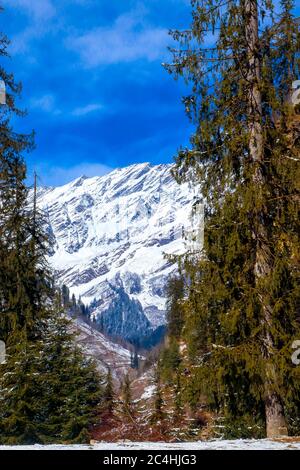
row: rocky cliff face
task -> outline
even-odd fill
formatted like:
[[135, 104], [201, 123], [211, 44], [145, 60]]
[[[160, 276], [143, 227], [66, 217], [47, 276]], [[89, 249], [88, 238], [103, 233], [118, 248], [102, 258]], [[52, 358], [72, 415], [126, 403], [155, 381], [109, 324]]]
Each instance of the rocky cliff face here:
[[45, 212], [47, 218], [48, 230], [53, 243], [49, 259], [57, 274], [60, 283], [67, 285], [72, 293], [81, 298], [84, 303], [91, 304], [92, 315], [107, 333], [135, 342], [142, 338], [151, 337], [165, 321], [165, 285], [168, 278], [177, 269], [164, 257], [164, 253], [172, 254], [183, 252], [185, 248], [183, 233], [188, 233], [193, 224], [191, 218], [192, 206], [196, 199], [195, 192], [186, 185], [179, 186], [171, 176], [171, 165], [161, 165], [155, 166], [145, 163], [119, 169], [101, 177], [87, 178], [83, 176], [69, 184], [55, 188], [41, 188], [38, 192], [38, 204]]

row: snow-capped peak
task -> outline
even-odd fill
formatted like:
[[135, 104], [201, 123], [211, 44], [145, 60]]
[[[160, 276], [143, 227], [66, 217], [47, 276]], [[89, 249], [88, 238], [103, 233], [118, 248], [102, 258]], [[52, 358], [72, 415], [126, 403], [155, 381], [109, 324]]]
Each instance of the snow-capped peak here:
[[177, 269], [164, 258], [164, 253], [178, 253], [184, 250], [183, 232], [190, 224], [191, 206], [194, 199], [194, 193], [187, 184], [177, 185], [170, 172], [172, 166], [167, 164], [157, 165], [143, 163], [116, 169], [106, 175], [91, 177], [82, 176], [63, 186], [45, 189], [39, 192], [39, 205], [47, 211], [49, 229], [55, 244], [50, 261], [57, 272], [60, 282], [66, 284], [74, 294], [88, 304], [93, 302], [94, 308], [93, 315], [102, 321], [104, 330], [109, 333], [131, 339], [136, 335], [148, 334], [156, 327], [165, 322], [165, 296], [164, 289], [167, 278]]

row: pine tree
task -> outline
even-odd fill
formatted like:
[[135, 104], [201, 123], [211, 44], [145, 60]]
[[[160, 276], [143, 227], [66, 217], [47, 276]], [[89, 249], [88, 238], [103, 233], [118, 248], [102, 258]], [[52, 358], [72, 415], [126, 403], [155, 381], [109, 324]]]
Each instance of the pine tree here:
[[[36, 207], [36, 190], [31, 199], [25, 183], [26, 173], [26, 167], [23, 154], [33, 148], [33, 133], [27, 135], [14, 132], [9, 121], [15, 116], [23, 116], [24, 112], [20, 111], [16, 106], [16, 100], [19, 96], [21, 91], [21, 85], [15, 83], [13, 75], [6, 72], [3, 67], [0, 67], [0, 77], [6, 84], [6, 104], [0, 106], [0, 273], [0, 337], [10, 346], [13, 342], [15, 337], [18, 342], [18, 336], [30, 338], [36, 320], [43, 318], [47, 315], [50, 296], [53, 292], [53, 282], [45, 258], [47, 254], [47, 239], [44, 231], [42, 217]], [[8, 39], [1, 33], [0, 38], [0, 56], [7, 56]]]
[[[26, 322], [28, 328], [32, 325], [35, 319], [42, 314], [48, 293], [49, 281], [47, 269], [44, 262], [45, 251], [44, 246], [45, 238], [33, 204], [28, 206], [28, 190], [25, 185], [26, 167], [22, 154], [32, 149], [33, 145], [33, 134], [25, 135], [14, 132], [10, 125], [10, 121], [13, 116], [21, 116], [25, 114], [16, 107], [16, 100], [21, 91], [21, 85], [15, 83], [13, 76], [0, 67], [0, 77], [5, 83], [7, 92], [6, 97], [6, 105], [1, 105], [0, 110], [0, 247], [0, 336], [6, 341], [11, 330], [16, 327], [23, 328]], [[8, 39], [4, 35], [0, 35], [0, 56], [7, 56]]]
[[161, 358], [160, 363], [161, 374], [163, 378], [166, 382], [173, 383], [180, 365], [181, 360], [178, 342], [175, 338], [172, 337], [167, 339], [167, 343], [163, 350], [161, 354]]
[[0, 442], [6, 444], [19, 444], [73, 442], [87, 442], [89, 431], [97, 412], [103, 402], [103, 396], [100, 385], [100, 378], [96, 372], [94, 364], [90, 360], [85, 358], [74, 342], [74, 336], [70, 331], [70, 322], [63, 316], [58, 315], [50, 319], [39, 321], [36, 326], [39, 341], [28, 341], [25, 335], [19, 337], [19, 341], [12, 346], [8, 348], [8, 360], [3, 369], [3, 374], [0, 378], [0, 397], [1, 402], [0, 417]]
[[[93, 421], [94, 412], [101, 400], [102, 391], [95, 365], [85, 358], [76, 345], [69, 324], [60, 309], [61, 295], [57, 295], [52, 274], [46, 261], [49, 243], [44, 228], [43, 214], [38, 210], [36, 178], [31, 194], [25, 184], [26, 168], [23, 153], [33, 147], [33, 135], [16, 134], [10, 126], [10, 119], [15, 115], [23, 115], [16, 107], [15, 100], [22, 88], [14, 82], [13, 76], [0, 67], [0, 78], [5, 81], [7, 92], [7, 104], [0, 107], [0, 338], [6, 342], [7, 362], [0, 365], [0, 442], [5, 443], [18, 443], [80, 441], [87, 440], [89, 428]], [[8, 43], [7, 37], [0, 35], [0, 55], [5, 57]]]
[[61, 289], [62, 295], [62, 304], [65, 309], [68, 309], [72, 305], [70, 301], [70, 292], [68, 287], [64, 284], [63, 284]]
[[124, 380], [122, 387], [122, 412], [124, 416], [128, 419], [128, 418], [132, 421], [133, 421], [134, 415], [134, 405], [132, 399], [131, 383], [130, 378], [128, 374], [126, 374]]
[[161, 381], [160, 372], [159, 368], [156, 368], [154, 376], [155, 391], [153, 407], [154, 407], [151, 417], [150, 421], [155, 425], [159, 424], [161, 425], [165, 418], [165, 414], [163, 410], [164, 404], [161, 387]]
[[167, 286], [166, 292], [167, 298], [167, 313], [168, 335], [171, 337], [178, 339], [180, 338], [184, 322], [182, 308], [180, 304], [184, 294], [184, 280], [180, 277], [174, 277], [169, 280]]
[[75, 310], [77, 306], [76, 298], [74, 292], [72, 295], [71, 305], [72, 303], [72, 310]]
[[184, 324], [183, 306], [184, 286], [184, 279], [180, 275], [169, 279], [166, 290], [167, 298], [166, 313], [168, 330], [167, 328], [167, 336], [165, 340], [165, 343], [160, 356], [160, 368], [162, 379], [169, 384], [175, 384], [176, 379], [181, 361], [181, 357], [179, 347], [179, 341], [181, 337]]
[[[200, 185], [206, 202], [204, 250], [200, 258], [187, 254], [181, 264], [187, 281], [188, 296], [182, 307], [185, 321], [184, 335], [188, 345], [191, 363], [197, 365], [191, 379], [196, 396], [206, 393], [209, 406], [231, 418], [248, 417], [250, 421], [265, 422], [268, 437], [286, 434], [290, 423], [291, 410], [299, 412], [300, 399], [299, 373], [290, 360], [290, 346], [300, 333], [296, 306], [299, 301], [299, 240], [299, 162], [300, 128], [298, 110], [291, 101], [292, 82], [299, 77], [299, 26], [292, 14], [293, 1], [282, 0], [276, 16], [271, 2], [251, 0], [230, 0], [226, 3], [216, 0], [191, 0], [193, 19], [190, 29], [173, 32], [173, 38], [179, 41], [180, 49], [173, 49], [174, 61], [166, 67], [176, 78], [182, 76], [191, 84], [191, 94], [183, 99], [187, 114], [195, 125], [195, 132], [191, 138], [192, 149], [180, 149], [174, 175], [179, 182], [190, 181]], [[206, 38], [211, 33], [214, 45], [205, 47]]]
[[103, 400], [105, 409], [111, 414], [113, 412], [115, 404], [115, 396], [112, 378], [111, 369], [109, 369], [106, 377], [106, 381]]
[[136, 349], [135, 348], [134, 352], [131, 353], [131, 368], [136, 369], [140, 368], [139, 367], [139, 357]]

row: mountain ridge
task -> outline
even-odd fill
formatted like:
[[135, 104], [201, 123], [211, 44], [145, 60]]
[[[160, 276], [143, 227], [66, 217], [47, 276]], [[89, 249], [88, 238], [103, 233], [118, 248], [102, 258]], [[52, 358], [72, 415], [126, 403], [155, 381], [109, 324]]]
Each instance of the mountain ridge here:
[[150, 336], [159, 327], [165, 324], [165, 287], [167, 279], [176, 272], [176, 266], [165, 259], [164, 254], [180, 254], [186, 250], [186, 238], [182, 235], [193, 229], [192, 206], [198, 196], [187, 184], [178, 185], [171, 174], [172, 164], [151, 165], [149, 162], [116, 169], [102, 176], [88, 177], [82, 176], [67, 184], [57, 187], [39, 188], [37, 195], [39, 206], [45, 214], [48, 232], [52, 241], [52, 249], [49, 255], [49, 260], [57, 275], [60, 284], [66, 284], [75, 296], [91, 306], [91, 316], [109, 335], [120, 336], [129, 341], [136, 342], [138, 338]]

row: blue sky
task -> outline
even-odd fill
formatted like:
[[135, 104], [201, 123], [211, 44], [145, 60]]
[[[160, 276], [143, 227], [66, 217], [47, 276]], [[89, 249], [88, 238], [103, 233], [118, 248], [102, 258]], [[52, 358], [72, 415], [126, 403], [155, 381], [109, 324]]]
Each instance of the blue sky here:
[[90, 176], [104, 173], [113, 168], [139, 162], [149, 161], [155, 163], [171, 162], [180, 145], [187, 145], [190, 129], [181, 102], [181, 97], [186, 91], [184, 84], [175, 82], [160, 64], [169, 57], [167, 46], [173, 44], [167, 30], [174, 27], [185, 27], [190, 21], [189, 0], [1, 0], [5, 10], [1, 17], [1, 28], [12, 41], [9, 51], [12, 57], [4, 66], [15, 73], [15, 78], [23, 83], [21, 106], [28, 110], [27, 117], [16, 123], [19, 130], [36, 130], [36, 149], [27, 158], [29, 177], [36, 168], [43, 184], [59, 185], [83, 174]]
[[178, 148], [188, 144], [191, 127], [184, 113], [180, 98], [188, 91], [183, 83], [174, 81], [160, 65], [170, 57], [166, 47], [174, 44], [167, 30], [174, 28], [186, 28], [190, 23], [190, 0], [0, 0], [6, 11], [1, 16], [1, 29], [13, 41], [9, 49], [12, 59], [6, 60], [5, 67], [15, 73], [15, 78], [23, 82], [22, 106], [28, 110], [28, 116], [14, 123], [20, 131], [36, 130], [36, 149], [27, 158], [30, 179], [35, 169], [39, 174], [42, 184], [53, 185], [63, 184], [83, 174], [90, 176], [102, 174], [114, 168], [138, 162], [164, 163], [172, 161]]

